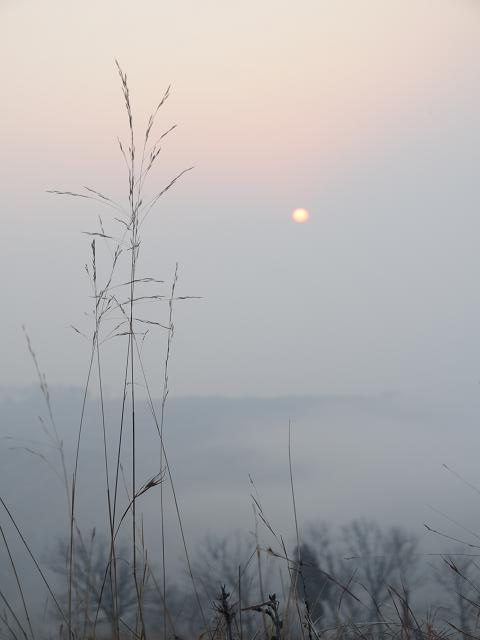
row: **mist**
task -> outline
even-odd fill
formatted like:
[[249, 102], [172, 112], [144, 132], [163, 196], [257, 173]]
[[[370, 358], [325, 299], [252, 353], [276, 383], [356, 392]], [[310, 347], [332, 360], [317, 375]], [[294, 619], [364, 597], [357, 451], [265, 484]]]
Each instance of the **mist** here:
[[480, 418], [479, 273], [480, 20], [475, 2], [442, 0], [343, 2], [196, 2], [181, 0], [170, 7], [148, 0], [137, 7], [122, 0], [87, 6], [47, 0], [41, 4], [0, 2], [2, 88], [2, 313], [0, 389], [0, 638], [83, 640], [203, 637], [219, 640], [327, 638], [383, 640], [394, 636], [440, 638], [453, 629], [464, 640], [476, 634]]

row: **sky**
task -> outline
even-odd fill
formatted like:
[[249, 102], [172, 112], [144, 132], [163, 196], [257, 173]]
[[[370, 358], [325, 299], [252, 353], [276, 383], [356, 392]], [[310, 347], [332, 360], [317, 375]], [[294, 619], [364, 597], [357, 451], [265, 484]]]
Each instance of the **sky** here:
[[[194, 545], [212, 532], [252, 528], [249, 474], [255, 479], [269, 516], [290, 541], [294, 539], [288, 463], [288, 423], [291, 418], [294, 473], [301, 528], [324, 519], [339, 525], [361, 516], [401, 525], [424, 537], [424, 521], [456, 538], [479, 528], [477, 487], [480, 362], [480, 231], [478, 173], [480, 161], [480, 6], [476, 0], [250, 0], [66, 2], [62, 0], [0, 0], [2, 245], [0, 267], [3, 315], [0, 337], [0, 486], [40, 556], [63, 532], [63, 488], [42, 457], [52, 455], [36, 415], [48, 421], [22, 325], [52, 390], [52, 400], [70, 470], [90, 355], [89, 338], [93, 329], [90, 246], [100, 215], [106, 234], [118, 239], [121, 228], [110, 209], [90, 200], [52, 195], [48, 190], [81, 191], [85, 185], [126, 204], [128, 180], [117, 140], [127, 141], [128, 126], [115, 58], [127, 74], [139, 147], [148, 117], [170, 85], [170, 96], [156, 118], [155, 136], [178, 124], [163, 142], [158, 162], [145, 187], [149, 198], [183, 170], [194, 166], [160, 200], [143, 225], [137, 276], [166, 281], [138, 285], [139, 294], [168, 296], [178, 262], [177, 300], [173, 305], [174, 334], [169, 358], [166, 436], [189, 539]], [[97, 372], [93, 373], [80, 459], [78, 517], [85, 531], [105, 515], [100, 421]], [[109, 455], [116, 453], [118, 400], [122, 392], [126, 336], [101, 343]], [[144, 402], [145, 392], [140, 380], [137, 389], [141, 481], [158, 470], [158, 439]], [[166, 331], [152, 328], [142, 345], [142, 359], [154, 398], [163, 395]], [[101, 282], [106, 280], [114, 242], [96, 237], [96, 265]], [[169, 304], [156, 300], [138, 306], [142, 319], [167, 324]], [[145, 501], [145, 529], [151, 540], [158, 540], [158, 495]], [[179, 539], [169, 493], [168, 534], [173, 556]], [[297, 225], [290, 216], [297, 207], [309, 210], [309, 220]], [[112, 282], [115, 287], [128, 280], [128, 258]], [[440, 539], [421, 538], [426, 551], [443, 550]]]
[[[385, 392], [474, 388], [478, 381], [478, 320], [480, 305], [476, 275], [480, 266], [477, 175], [480, 128], [480, 8], [470, 0], [402, 0], [269, 2], [111, 2], [74, 4], [50, 0], [41, 3], [1, 1], [0, 7], [2, 95], [2, 289], [4, 306], [0, 384], [15, 387], [36, 380], [21, 328], [24, 323], [51, 384], [82, 385], [89, 351], [70, 325], [89, 331], [90, 291], [83, 265], [90, 260], [90, 238], [81, 232], [96, 231], [99, 213], [108, 231], [118, 233], [109, 210], [90, 202], [54, 197], [46, 189], [77, 190], [86, 184], [125, 202], [127, 182], [116, 136], [126, 138], [126, 122], [115, 57], [128, 74], [135, 119], [141, 132], [151, 110], [171, 83], [171, 94], [156, 123], [159, 134], [176, 122], [179, 127], [167, 138], [148, 190], [154, 193], [185, 167], [195, 166], [161, 201], [146, 225], [140, 267], [144, 275], [170, 281], [179, 261], [179, 294], [202, 297], [174, 306], [175, 334], [170, 377], [172, 392], [181, 395], [261, 395]], [[145, 352], [154, 374], [165, 355], [161, 339]], [[289, 214], [298, 206], [308, 209], [311, 218], [303, 226], [293, 223]], [[151, 320], [165, 311], [149, 310]]]

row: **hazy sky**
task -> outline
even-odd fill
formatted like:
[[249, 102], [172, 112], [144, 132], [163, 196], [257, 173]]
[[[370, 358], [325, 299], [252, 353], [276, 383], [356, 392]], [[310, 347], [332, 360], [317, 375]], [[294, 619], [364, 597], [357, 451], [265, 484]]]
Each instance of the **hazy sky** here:
[[[387, 523], [399, 522], [421, 536], [424, 521], [456, 538], [465, 534], [454, 522], [478, 532], [478, 495], [441, 466], [445, 463], [477, 487], [480, 404], [480, 0], [225, 0], [127, 1], [0, 0], [0, 155], [2, 238], [0, 257], [2, 324], [0, 341], [0, 486], [39, 556], [64, 533], [63, 487], [41, 457], [30, 458], [24, 446], [49, 458], [53, 453], [36, 417], [49, 418], [38, 391], [28, 388], [37, 379], [21, 328], [24, 323], [52, 388], [53, 405], [71, 474], [90, 348], [70, 325], [91, 336], [93, 299], [85, 266], [91, 259], [89, 231], [97, 231], [100, 213], [108, 235], [120, 235], [110, 210], [85, 200], [52, 196], [47, 189], [79, 191], [85, 184], [126, 203], [128, 184], [116, 137], [127, 140], [127, 122], [115, 57], [128, 74], [139, 144], [147, 118], [170, 83], [172, 94], [159, 115], [155, 136], [178, 123], [166, 141], [146, 191], [153, 196], [184, 168], [195, 166], [163, 198], [144, 226], [137, 276], [166, 280], [139, 291], [167, 295], [177, 260], [179, 265], [178, 295], [202, 297], [174, 304], [175, 331], [168, 384], [174, 397], [167, 406], [166, 441], [189, 541], [237, 527], [247, 532], [252, 525], [249, 474], [255, 478], [269, 515], [289, 541], [294, 539], [288, 460], [288, 420], [292, 418], [293, 462], [300, 527], [322, 519], [341, 524], [361, 515]], [[94, 523], [106, 527], [102, 443], [100, 405], [91, 393], [87, 406], [79, 470], [77, 517], [85, 532]], [[126, 336], [102, 344], [108, 454], [115, 461]], [[138, 485], [159, 470], [159, 440], [142, 399], [137, 403]], [[141, 351], [154, 397], [162, 396], [166, 332], [151, 332]], [[147, 538], [158, 546], [158, 494], [151, 494], [144, 501]], [[166, 323], [169, 308], [163, 301], [138, 306], [142, 318]], [[167, 547], [174, 558], [178, 536], [171, 495], [167, 493]], [[97, 239], [98, 278], [104, 279], [112, 245]], [[290, 219], [295, 207], [307, 208], [311, 218], [301, 226]], [[444, 541], [429, 535], [421, 538], [425, 549], [435, 551]], [[130, 277], [122, 266], [112, 284], [116, 286]], [[128, 468], [129, 439], [121, 456]]]
[[[89, 350], [68, 325], [89, 329], [90, 291], [83, 265], [90, 259], [89, 238], [80, 232], [94, 230], [99, 212], [111, 231], [110, 212], [87, 202], [55, 198], [44, 191], [49, 188], [77, 190], [86, 184], [121, 199], [126, 196], [126, 175], [115, 137], [127, 133], [115, 56], [128, 73], [135, 113], [140, 127], [170, 82], [173, 94], [159, 117], [158, 132], [177, 122], [180, 126], [167, 141], [151, 186], [152, 193], [185, 167], [196, 166], [164, 199], [145, 227], [141, 274], [170, 280], [177, 259], [180, 264], [179, 293], [203, 296], [203, 300], [182, 303], [175, 308], [176, 331], [171, 376], [172, 394], [374, 393], [389, 390], [472, 388], [479, 383], [479, 274], [480, 7], [470, 0], [267, 1], [85, 2], [1, 0], [0, 5], [0, 62], [2, 82], [1, 158], [3, 242], [1, 256], [3, 322], [0, 385], [29, 384], [35, 377], [20, 328], [25, 323], [52, 384], [82, 384]], [[155, 375], [161, 370], [163, 343], [153, 341], [145, 356]], [[305, 225], [294, 225], [289, 216], [294, 207], [306, 207], [312, 216]]]

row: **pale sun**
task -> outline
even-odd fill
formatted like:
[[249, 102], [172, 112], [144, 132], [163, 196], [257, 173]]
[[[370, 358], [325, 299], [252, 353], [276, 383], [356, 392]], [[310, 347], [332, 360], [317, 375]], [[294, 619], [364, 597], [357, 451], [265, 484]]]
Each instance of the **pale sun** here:
[[292, 219], [295, 223], [305, 223], [309, 218], [309, 213], [306, 209], [302, 208], [298, 208], [293, 211], [291, 215]]

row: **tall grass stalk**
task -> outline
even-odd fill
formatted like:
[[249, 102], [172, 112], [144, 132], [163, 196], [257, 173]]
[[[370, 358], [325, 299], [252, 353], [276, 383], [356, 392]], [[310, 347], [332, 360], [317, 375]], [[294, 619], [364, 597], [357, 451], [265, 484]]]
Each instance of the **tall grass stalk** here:
[[[74, 569], [76, 519], [76, 503], [80, 454], [87, 399], [95, 363], [98, 381], [109, 532], [110, 536], [110, 557], [100, 598], [104, 595], [105, 580], [109, 581], [113, 612], [118, 609], [117, 595], [118, 591], [115, 546], [117, 535], [127, 513], [131, 512], [132, 570], [137, 600], [136, 626], [135, 633], [141, 638], [147, 638], [143, 602], [146, 572], [139, 574], [139, 523], [136, 499], [160, 483], [160, 499], [162, 567], [163, 632], [167, 636], [167, 585], [164, 488], [161, 481], [165, 466], [172, 491], [190, 576], [194, 583], [182, 521], [164, 443], [165, 410], [168, 393], [168, 366], [173, 335], [173, 308], [178, 271], [176, 266], [168, 304], [169, 314], [167, 327], [159, 322], [142, 320], [136, 317], [136, 304], [139, 300], [164, 298], [158, 295], [138, 296], [136, 287], [140, 283], [163, 282], [154, 278], [138, 278], [138, 268], [141, 240], [140, 230], [145, 220], [159, 200], [192, 166], [182, 171], [150, 199], [145, 198], [146, 181], [161, 151], [160, 143], [176, 126], [171, 126], [151, 145], [150, 140], [158, 113], [170, 95], [170, 86], [149, 118], [143, 136], [140, 155], [137, 151], [134, 119], [127, 76], [116, 60], [128, 123], [128, 143], [126, 147], [119, 138], [120, 151], [127, 169], [128, 189], [128, 206], [124, 207], [96, 189], [85, 187], [83, 192], [51, 190], [53, 194], [84, 198], [114, 209], [119, 217], [113, 218], [122, 228], [121, 237], [115, 241], [114, 236], [106, 233], [101, 218], [99, 232], [87, 232], [94, 237], [91, 244], [92, 255], [91, 272], [87, 269], [92, 283], [94, 302], [94, 325], [91, 341], [90, 355], [77, 435], [74, 467], [71, 483], [66, 480], [69, 499], [69, 540], [67, 618], [71, 640], [74, 636], [72, 612], [75, 580]], [[120, 311], [124, 319], [108, 333], [107, 337], [127, 336], [122, 399], [114, 468], [114, 480], [110, 479], [109, 451], [104, 401], [101, 330], [112, 311]], [[154, 480], [139, 484], [137, 466], [137, 431], [136, 388], [139, 372], [147, 389], [150, 406], [160, 440], [159, 470]], [[140, 321], [168, 329], [160, 420], [157, 419], [137, 340], [137, 325]], [[130, 400], [131, 453], [130, 497], [127, 509], [119, 516], [118, 507], [120, 474], [128, 396]], [[98, 284], [96, 236], [115, 243], [111, 267], [103, 288]], [[113, 290], [113, 281], [120, 257], [126, 251], [130, 254], [129, 280], [117, 286], [128, 288], [128, 299], [123, 302]], [[115, 613], [112, 635], [119, 639], [121, 621]], [[143, 547], [143, 534], [140, 538], [140, 547]], [[95, 623], [98, 621], [99, 603]]]

